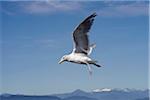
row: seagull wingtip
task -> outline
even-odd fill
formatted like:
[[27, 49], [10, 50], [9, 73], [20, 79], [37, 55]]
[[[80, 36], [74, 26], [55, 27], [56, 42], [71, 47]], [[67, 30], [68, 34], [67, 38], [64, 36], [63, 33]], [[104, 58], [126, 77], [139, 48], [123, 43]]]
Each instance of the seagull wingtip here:
[[97, 16], [97, 13], [95, 12], [91, 15], [93, 15], [93, 17]]

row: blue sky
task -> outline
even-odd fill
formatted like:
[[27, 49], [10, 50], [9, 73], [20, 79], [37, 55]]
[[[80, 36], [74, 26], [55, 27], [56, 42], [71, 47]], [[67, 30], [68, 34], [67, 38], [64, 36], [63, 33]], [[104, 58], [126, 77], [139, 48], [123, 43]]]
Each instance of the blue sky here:
[[[2, 22], [1, 26], [2, 30], [2, 66], [1, 70], [2, 72], [1, 77], [2, 85], [0, 92], [25, 94], [48, 94], [70, 92], [76, 89], [81, 89], [87, 91], [99, 88], [127, 88], [144, 89], [148, 88], [148, 25], [148, 2], [140, 1], [120, 1], [116, 2], [112, 1], [96, 1], [82, 2], [46, 1], [14, 2], [16, 1], [8, 2], [1, 2], [1, 16]], [[95, 19], [95, 21], [90, 32], [90, 43], [97, 43], [97, 46], [91, 55], [92, 58], [98, 60], [103, 67], [99, 68], [93, 67], [93, 75], [90, 79], [86, 66], [70, 63], [58, 64], [59, 59], [65, 54], [72, 52], [72, 32], [74, 29], [82, 20], [95, 11], [98, 15]]]

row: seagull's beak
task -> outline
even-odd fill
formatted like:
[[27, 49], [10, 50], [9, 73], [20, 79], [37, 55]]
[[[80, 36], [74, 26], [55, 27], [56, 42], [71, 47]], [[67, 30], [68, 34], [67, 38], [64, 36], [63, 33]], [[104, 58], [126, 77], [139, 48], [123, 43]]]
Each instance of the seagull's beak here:
[[66, 60], [63, 59], [62, 58], [59, 62], [60, 65], [62, 63]]

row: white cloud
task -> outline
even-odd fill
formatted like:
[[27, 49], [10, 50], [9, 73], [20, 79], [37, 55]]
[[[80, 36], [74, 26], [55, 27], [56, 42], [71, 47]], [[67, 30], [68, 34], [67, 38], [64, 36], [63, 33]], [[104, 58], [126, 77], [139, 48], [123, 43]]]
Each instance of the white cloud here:
[[[84, 13], [88, 13], [95, 11], [97, 12], [99, 16], [108, 17], [124, 17], [139, 16], [146, 16], [144, 15], [148, 16], [149, 3], [148, 2], [140, 1], [133, 1], [129, 2], [125, 1], [99, 1], [95, 2], [89, 1], [91, 2], [75, 1], [64, 1], [44, 0], [42, 1], [30, 1], [18, 2], [14, 2], [15, 5], [12, 4], [14, 3], [9, 3], [10, 9], [3, 7], [4, 8], [2, 11], [10, 15], [16, 14], [18, 13], [35, 14], [48, 14], [64, 12], [70, 12], [77, 11], [75, 12], [81, 11]], [[12, 6], [16, 6], [17, 7], [12, 7]]]
[[80, 3], [76, 2], [72, 2], [66, 1], [65, 2], [59, 1], [36, 1], [32, 2], [29, 2], [29, 3], [22, 6], [25, 12], [30, 13], [34, 13], [32, 14], [38, 13], [36, 14], [43, 13], [41, 14], [46, 13], [50, 13], [62, 11], [71, 11], [80, 9], [81, 6]]
[[109, 17], [121, 17], [125, 16], [123, 17], [136, 16], [141, 16], [146, 15], [147, 17], [149, 12], [148, 11], [149, 7], [148, 3], [142, 2], [136, 2], [132, 3], [134, 2], [127, 4], [123, 4], [124, 2], [122, 1], [122, 5], [120, 1], [119, 3], [121, 4], [118, 5], [113, 5], [113, 2], [112, 4], [109, 2], [107, 7], [104, 8], [98, 11], [98, 12], [100, 16]]

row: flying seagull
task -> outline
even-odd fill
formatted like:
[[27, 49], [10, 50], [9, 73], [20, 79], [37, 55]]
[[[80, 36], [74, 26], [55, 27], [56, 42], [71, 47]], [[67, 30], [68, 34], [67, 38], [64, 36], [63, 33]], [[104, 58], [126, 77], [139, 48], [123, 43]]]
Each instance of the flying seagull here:
[[81, 64], [84, 64], [88, 66], [88, 70], [91, 76], [92, 72], [90, 64], [92, 64], [98, 67], [102, 67], [98, 64], [97, 65], [97, 61], [91, 59], [89, 56], [92, 51], [93, 47], [94, 49], [96, 45], [94, 44], [91, 45], [89, 44], [88, 33], [93, 23], [95, 16], [96, 18], [96, 13], [93, 13], [93, 14], [87, 17], [84, 21], [80, 23], [76, 29], [74, 30], [73, 35], [74, 44], [74, 48], [71, 54], [67, 55], [64, 55], [59, 62], [59, 64], [60, 64], [65, 61], [70, 62]]

